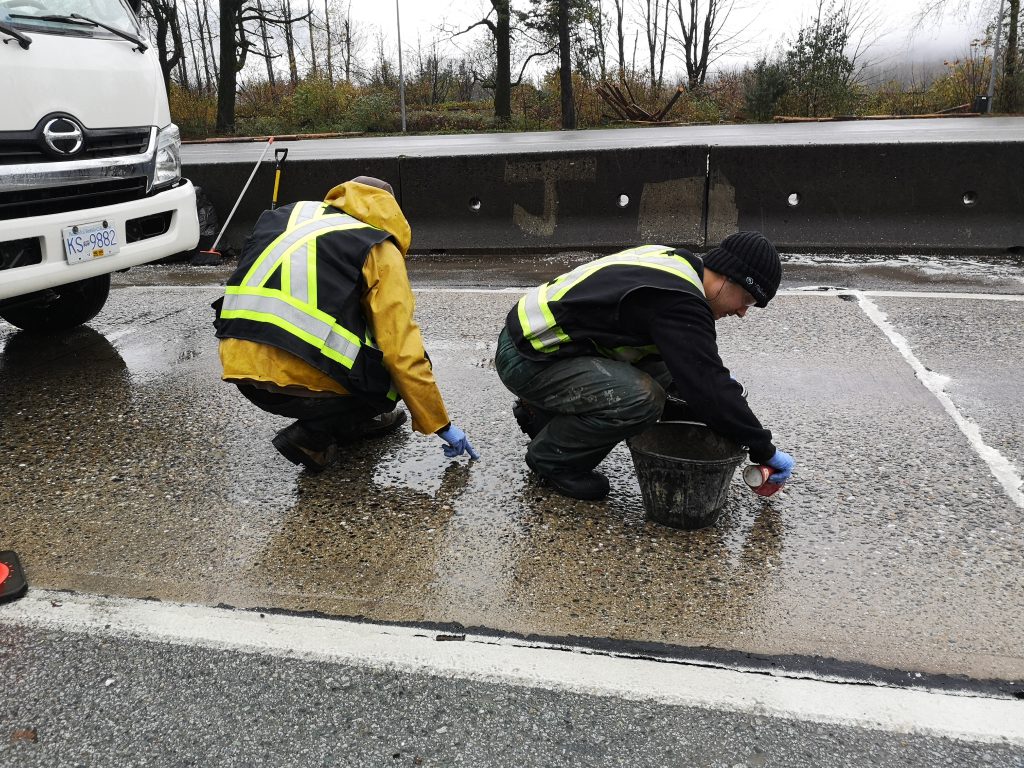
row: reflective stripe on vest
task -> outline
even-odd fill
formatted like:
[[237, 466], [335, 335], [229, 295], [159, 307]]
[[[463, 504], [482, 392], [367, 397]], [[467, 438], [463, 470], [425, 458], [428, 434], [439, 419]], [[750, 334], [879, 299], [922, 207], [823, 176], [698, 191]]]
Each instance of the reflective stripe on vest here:
[[[220, 316], [226, 319], [236, 318], [268, 323], [277, 326], [316, 348], [327, 357], [351, 369], [363, 343], [355, 334], [337, 323], [332, 316], [318, 309], [316, 301], [316, 241], [318, 237], [340, 231], [372, 227], [346, 214], [316, 215], [325, 208], [316, 204], [297, 205], [290, 218], [299, 222], [294, 228], [290, 227], [267, 246], [238, 286], [227, 286]], [[281, 270], [281, 290], [266, 288], [266, 283], [279, 266]]]
[[557, 323], [548, 303], [560, 300], [571, 289], [600, 270], [612, 266], [637, 266], [665, 271], [685, 280], [697, 288], [703, 297], [704, 293], [702, 281], [690, 263], [680, 256], [670, 255], [673, 249], [660, 245], [646, 245], [611, 255], [583, 265], [527, 293], [518, 303], [518, 315], [524, 336], [536, 350], [543, 352], [555, 352], [561, 344], [572, 340]]

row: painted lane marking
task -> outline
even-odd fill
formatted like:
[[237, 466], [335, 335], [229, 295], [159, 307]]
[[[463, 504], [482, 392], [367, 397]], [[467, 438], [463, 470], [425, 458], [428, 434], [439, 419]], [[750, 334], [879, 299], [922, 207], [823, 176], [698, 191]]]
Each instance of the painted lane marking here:
[[104, 335], [108, 342], [113, 343], [118, 340], [136, 332], [139, 328], [131, 326], [129, 327], [116, 331]]
[[907, 339], [896, 330], [887, 317], [867, 295], [856, 291], [848, 293], [857, 297], [860, 307], [878, 328], [882, 331], [910, 365], [921, 382], [936, 397], [978, 454], [988, 465], [993, 475], [1002, 486], [1012, 501], [1020, 508], [1024, 508], [1024, 480], [1012, 462], [984, 441], [979, 428], [975, 422], [961, 413], [944, 389], [950, 378], [927, 369], [913, 352]]
[[464, 642], [436, 642], [439, 632], [430, 630], [200, 606], [36, 590], [0, 611], [0, 623], [49, 630], [109, 636], [332, 663], [581, 694], [775, 717], [899, 733], [912, 733], [989, 743], [1024, 745], [1024, 702], [923, 690], [884, 688], [807, 679], [794, 679], [734, 670], [596, 654], [584, 649], [512, 639], [467, 635]]
[[844, 295], [860, 295], [874, 297], [903, 298], [954, 299], [970, 299], [992, 301], [1024, 302], [1024, 294], [996, 294], [916, 291], [876, 290], [862, 290], [838, 288], [804, 287], [802, 288], [781, 290], [776, 294], [780, 296], [810, 296], [814, 295], [834, 297]]

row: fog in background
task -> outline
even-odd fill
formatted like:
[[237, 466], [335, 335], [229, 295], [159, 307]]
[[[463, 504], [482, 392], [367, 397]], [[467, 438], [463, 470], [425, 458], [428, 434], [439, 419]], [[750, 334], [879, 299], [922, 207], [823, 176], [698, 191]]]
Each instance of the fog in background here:
[[[905, 82], [926, 82], [943, 71], [943, 61], [965, 56], [972, 40], [981, 37], [988, 22], [998, 12], [998, 1], [968, 4], [960, 0], [950, 0], [946, 14], [918, 23], [924, 0], [858, 1], [853, 9], [869, 19], [864, 40], [870, 46], [859, 63], [866, 65], [863, 80], [899, 79]], [[717, 60], [712, 71], [741, 69], [761, 56], [781, 51], [800, 28], [812, 22], [817, 6], [816, 0], [775, 0], [770, 6], [737, 4], [726, 30], [739, 38], [736, 51]], [[485, 0], [466, 0], [454, 3], [449, 0], [400, 0], [401, 27], [403, 54], [410, 55], [419, 44], [425, 47], [437, 39], [440, 50], [453, 55], [467, 50], [487, 32], [480, 28], [453, 38], [450, 32], [464, 29], [485, 16], [491, 5]], [[351, 0], [352, 20], [373, 40], [366, 51], [382, 43], [389, 54], [397, 54], [396, 7], [395, 0]], [[644, 65], [644, 39], [635, 7], [629, 40], [639, 31], [636, 62]], [[685, 82], [684, 67], [678, 59], [665, 64], [669, 81]], [[555, 65], [553, 58], [528, 69], [535, 78]], [[605, 12], [613, 16], [612, 4], [605, 0]], [[609, 60], [616, 58], [609, 45]]]

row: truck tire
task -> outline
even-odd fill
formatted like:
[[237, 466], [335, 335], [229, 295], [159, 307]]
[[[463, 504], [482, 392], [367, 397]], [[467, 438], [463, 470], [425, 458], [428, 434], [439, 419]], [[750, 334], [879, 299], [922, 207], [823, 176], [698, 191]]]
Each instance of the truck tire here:
[[46, 332], [66, 330], [82, 324], [92, 319], [100, 312], [108, 297], [110, 285], [110, 274], [105, 274], [58, 286], [41, 293], [40, 303], [21, 304], [5, 309], [0, 309], [0, 316], [9, 323], [27, 331]]

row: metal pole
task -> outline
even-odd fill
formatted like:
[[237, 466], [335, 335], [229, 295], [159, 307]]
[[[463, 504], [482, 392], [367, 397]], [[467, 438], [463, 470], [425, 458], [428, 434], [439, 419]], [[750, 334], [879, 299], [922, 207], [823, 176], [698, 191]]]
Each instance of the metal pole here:
[[1000, 5], [1000, 9], [996, 29], [996, 35], [994, 49], [987, 95], [987, 113], [991, 113], [993, 104], [996, 75], [1000, 51], [1000, 46], [1005, 0], [1001, 0]]
[[400, 85], [400, 97], [401, 117], [402, 133], [406, 132], [406, 113], [405, 96], [404, 77], [402, 51], [399, 0], [396, 0], [396, 19], [398, 35], [398, 57]]

